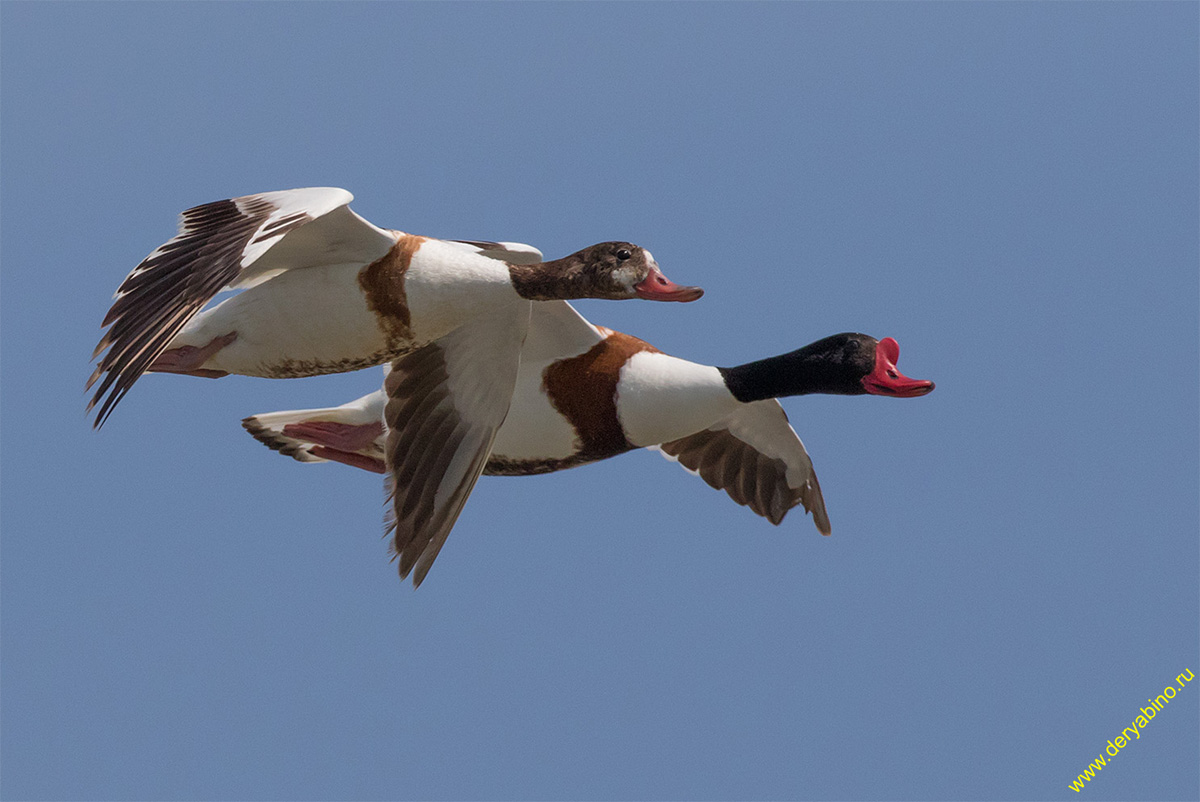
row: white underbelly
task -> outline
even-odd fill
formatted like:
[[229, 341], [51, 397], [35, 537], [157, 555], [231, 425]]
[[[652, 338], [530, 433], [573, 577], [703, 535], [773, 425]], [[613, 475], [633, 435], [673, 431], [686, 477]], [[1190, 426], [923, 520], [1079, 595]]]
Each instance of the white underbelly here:
[[507, 417], [498, 432], [492, 451], [493, 456], [509, 460], [531, 460], [535, 461], [564, 459], [575, 455], [580, 447], [580, 441], [575, 429], [553, 406], [541, 388], [543, 371], [546, 366], [545, 361], [534, 364], [522, 363], [517, 384]]
[[193, 318], [168, 347], [187, 345], [202, 347], [218, 337], [236, 332], [236, 339], [210, 357], [202, 367], [242, 375], [270, 377], [300, 376], [342, 371], [381, 364], [401, 345], [370, 308], [356, 278], [361, 264], [328, 268], [292, 270], [232, 297]]

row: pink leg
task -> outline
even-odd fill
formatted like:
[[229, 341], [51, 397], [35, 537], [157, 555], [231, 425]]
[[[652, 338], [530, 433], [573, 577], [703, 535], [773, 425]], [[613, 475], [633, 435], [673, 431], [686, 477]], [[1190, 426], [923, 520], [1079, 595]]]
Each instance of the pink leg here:
[[315, 445], [310, 452], [317, 457], [382, 474], [386, 472], [384, 461], [379, 459], [352, 452], [348, 452], [319, 445]]
[[370, 424], [354, 425], [326, 421], [312, 420], [299, 423], [285, 425], [282, 431], [283, 435], [341, 451], [355, 452], [367, 449], [383, 432], [382, 422], [375, 422]]
[[225, 371], [201, 368], [200, 366], [220, 350], [238, 338], [236, 331], [214, 339], [203, 347], [185, 346], [168, 350], [159, 355], [147, 370], [154, 372], [164, 372], [211, 378], [219, 378], [229, 374]]

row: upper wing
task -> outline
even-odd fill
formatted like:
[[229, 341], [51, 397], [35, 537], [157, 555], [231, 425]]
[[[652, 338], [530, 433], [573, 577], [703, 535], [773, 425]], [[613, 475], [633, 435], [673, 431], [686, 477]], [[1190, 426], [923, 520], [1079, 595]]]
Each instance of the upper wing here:
[[368, 263], [386, 253], [394, 242], [394, 236], [362, 219], [347, 207], [353, 196], [345, 190], [333, 188], [310, 188], [265, 193], [214, 202], [189, 209], [181, 214], [178, 234], [146, 257], [122, 283], [101, 326], [109, 327], [94, 351], [93, 359], [107, 349], [88, 381], [89, 388], [105, 374], [87, 409], [102, 403], [94, 425], [100, 426], [126, 392], [192, 317], [222, 289], [252, 286], [286, 269], [358, 262]]
[[384, 416], [388, 432], [385, 456], [390, 477], [392, 548], [399, 557], [399, 570], [402, 580], [415, 568], [413, 587], [419, 586], [440, 550], [487, 461], [495, 435], [507, 415], [519, 366], [521, 345], [528, 323], [527, 312], [515, 319], [501, 320], [486, 318], [469, 323], [446, 336], [394, 361], [383, 386], [388, 398]]
[[543, 261], [543, 254], [537, 248], [523, 243], [462, 240], [449, 240], [459, 244], [470, 246], [482, 255], [513, 264], [535, 264]]
[[566, 301], [541, 301], [533, 303], [528, 334], [521, 351], [522, 366], [520, 383], [524, 386], [528, 382], [540, 392], [542, 373], [548, 362], [577, 355], [586, 351], [605, 338], [600, 332]]
[[790, 509], [801, 503], [813, 516], [815, 525], [822, 534], [829, 535], [831, 530], [820, 487], [810, 459], [802, 443], [790, 425], [780, 404], [773, 399], [747, 404], [709, 428], [695, 434], [657, 446], [664, 456], [678, 462], [691, 472], [696, 473], [712, 487], [725, 491], [736, 503], [749, 506], [753, 511], [778, 525]]

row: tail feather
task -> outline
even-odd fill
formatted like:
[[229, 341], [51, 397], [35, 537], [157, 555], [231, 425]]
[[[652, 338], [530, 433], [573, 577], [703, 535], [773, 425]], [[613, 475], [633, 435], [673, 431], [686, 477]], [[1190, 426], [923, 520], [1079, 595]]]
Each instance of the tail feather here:
[[302, 462], [323, 462], [328, 461], [310, 453], [314, 444], [296, 438], [284, 435], [283, 430], [286, 425], [293, 423], [299, 423], [305, 420], [305, 414], [312, 411], [280, 412], [252, 416], [242, 419], [242, 426], [253, 437], [271, 449]]

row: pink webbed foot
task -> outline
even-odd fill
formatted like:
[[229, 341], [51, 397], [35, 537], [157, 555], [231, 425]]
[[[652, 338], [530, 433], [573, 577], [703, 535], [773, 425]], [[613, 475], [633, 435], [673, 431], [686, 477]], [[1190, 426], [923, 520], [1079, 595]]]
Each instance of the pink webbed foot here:
[[371, 450], [375, 442], [383, 433], [383, 422], [356, 425], [329, 421], [312, 420], [284, 425], [282, 435], [314, 444], [310, 452], [313, 456], [378, 473], [385, 473], [386, 467], [383, 459], [362, 452]]
[[367, 456], [353, 452], [349, 452], [318, 445], [310, 449], [313, 456], [381, 474], [386, 473], [386, 466], [382, 459]]
[[357, 425], [326, 421], [311, 420], [298, 423], [290, 423], [284, 426], [282, 435], [344, 452], [356, 452], [368, 449], [383, 432], [383, 426], [381, 422]]
[[147, 370], [153, 372], [164, 372], [210, 378], [218, 378], [228, 375], [228, 371], [200, 368], [206, 361], [237, 338], [236, 331], [216, 338], [203, 347], [183, 346], [165, 351], [157, 357]]

